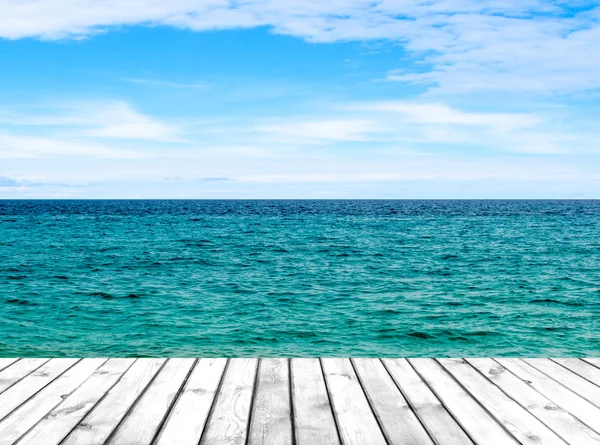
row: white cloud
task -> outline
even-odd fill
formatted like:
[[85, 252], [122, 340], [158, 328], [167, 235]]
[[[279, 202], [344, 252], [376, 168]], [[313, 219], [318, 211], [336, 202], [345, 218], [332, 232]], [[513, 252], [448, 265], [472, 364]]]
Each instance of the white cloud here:
[[436, 103], [403, 102], [399, 101], [386, 101], [364, 106], [363, 108], [369, 110], [389, 112], [402, 114], [412, 121], [425, 124], [447, 124], [465, 126], [485, 126], [509, 131], [516, 129], [530, 127], [535, 125], [540, 122], [539, 117], [527, 114], [519, 113], [468, 112], [463, 111], [456, 109], [444, 104]]
[[475, 111], [466, 111], [441, 103], [414, 101], [381, 101], [363, 103], [341, 104], [308, 118], [304, 116], [289, 116], [285, 118], [268, 119], [246, 130], [240, 129], [235, 132], [247, 131], [246, 138], [257, 143], [287, 145], [302, 148], [302, 153], [328, 153], [327, 147], [344, 147], [344, 143], [351, 142], [360, 147], [365, 157], [371, 152], [388, 153], [416, 153], [420, 152], [459, 153], [467, 149], [476, 149], [480, 155], [513, 152], [543, 155], [554, 155], [580, 153], [598, 153], [598, 149], [589, 142], [599, 137], [593, 128], [580, 127], [573, 129], [566, 128], [559, 130], [551, 113], [542, 114]]
[[119, 147], [109, 146], [95, 142], [86, 141], [63, 138], [40, 137], [24, 135], [19, 135], [7, 133], [0, 133], [0, 159], [14, 158], [17, 159], [56, 157], [68, 158], [75, 157], [109, 158], [116, 159], [133, 159], [142, 158], [147, 156], [143, 152]]
[[130, 79], [127, 79], [129, 82], [139, 84], [152, 86], [163, 87], [167, 87], [183, 89], [203, 89], [208, 88], [209, 85], [205, 83], [184, 83], [153, 79], [134, 78]]
[[289, 118], [285, 121], [255, 126], [252, 130], [269, 135], [268, 139], [272, 142], [302, 143], [319, 142], [344, 141], [363, 141], [368, 140], [376, 134], [380, 133], [385, 130], [374, 121], [366, 119], [349, 118], [345, 119], [312, 119], [308, 120], [300, 118]]
[[213, 117], [209, 125], [196, 125], [196, 121], [176, 120], [177, 124], [167, 123], [157, 117], [141, 113], [125, 102], [106, 101], [63, 105], [52, 107], [23, 108], [17, 113], [10, 110], [0, 113], [0, 156], [5, 158], [61, 156], [109, 157], [126, 159], [152, 157], [171, 159], [292, 158], [302, 156], [314, 159], [354, 149], [362, 150], [364, 157], [373, 152], [433, 152], [458, 153], [466, 149], [476, 149], [479, 153], [512, 152], [553, 155], [575, 153], [598, 153], [598, 148], [591, 143], [598, 138], [597, 132], [579, 122], [576, 128], [556, 125], [556, 119], [547, 111], [542, 114], [475, 111], [460, 109], [441, 102], [407, 101], [388, 101], [333, 104], [307, 115], [264, 118], [240, 117], [235, 120]]
[[51, 106], [41, 110], [31, 110], [27, 113], [18, 114], [7, 112], [0, 114], [0, 124], [4, 123], [16, 127], [39, 127], [49, 129], [58, 129], [68, 136], [100, 138], [132, 139], [162, 141], [177, 141], [179, 129], [175, 126], [167, 124], [133, 109], [127, 102], [90, 102], [88, 103], [65, 104]]
[[85, 36], [123, 25], [165, 25], [201, 31], [206, 30], [269, 26], [277, 33], [296, 36], [314, 42], [385, 39], [401, 43], [420, 60], [419, 71], [394, 71], [387, 76], [389, 80], [429, 84], [441, 92], [458, 93], [469, 91], [524, 91], [542, 94], [582, 91], [600, 88], [600, 58], [595, 56], [600, 38], [600, 1], [572, 2], [549, 0], [378, 0], [134, 0], [14, 0], [0, 3], [0, 36], [11, 39], [30, 37], [53, 39]]

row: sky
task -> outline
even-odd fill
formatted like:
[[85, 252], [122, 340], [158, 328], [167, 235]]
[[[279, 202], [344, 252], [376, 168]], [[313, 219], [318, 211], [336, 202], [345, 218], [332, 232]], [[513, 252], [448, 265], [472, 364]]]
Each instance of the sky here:
[[0, 0], [0, 198], [148, 198], [252, 199], [257, 198], [372, 198], [395, 199], [460, 198], [600, 198], [600, 0]]

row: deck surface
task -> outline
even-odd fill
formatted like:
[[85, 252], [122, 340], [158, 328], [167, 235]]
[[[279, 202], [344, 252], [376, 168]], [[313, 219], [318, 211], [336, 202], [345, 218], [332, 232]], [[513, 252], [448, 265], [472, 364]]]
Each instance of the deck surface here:
[[278, 445], [495, 444], [600, 444], [600, 359], [228, 359], [0, 359], [0, 445], [126, 445], [271, 444]]

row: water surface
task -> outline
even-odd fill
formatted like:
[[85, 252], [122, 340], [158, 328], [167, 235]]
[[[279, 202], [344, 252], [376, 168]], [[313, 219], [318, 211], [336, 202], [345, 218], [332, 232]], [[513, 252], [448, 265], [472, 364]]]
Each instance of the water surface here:
[[600, 201], [0, 201], [0, 356], [526, 356], [599, 356], [600, 346]]

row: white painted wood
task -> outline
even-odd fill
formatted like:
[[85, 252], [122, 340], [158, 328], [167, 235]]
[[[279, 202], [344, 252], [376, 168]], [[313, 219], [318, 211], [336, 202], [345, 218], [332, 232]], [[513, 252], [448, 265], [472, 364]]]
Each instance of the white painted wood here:
[[19, 441], [19, 445], [42, 445], [59, 444], [93, 407], [112, 387], [133, 363], [135, 359], [110, 359], [99, 368], [78, 388], [47, 415]]
[[186, 379], [196, 359], [169, 359], [144, 393], [107, 443], [111, 445], [149, 445], [157, 433], [162, 421], [167, 415], [179, 391], [183, 386]]
[[302, 358], [300, 359], [291, 359], [291, 379], [294, 422], [294, 432], [297, 445], [340, 445], [339, 438], [333, 415], [319, 359], [311, 358]]
[[600, 409], [570, 390], [550, 378], [522, 360], [518, 359], [497, 359], [497, 361], [520, 378], [529, 382], [529, 385], [554, 402], [555, 406], [549, 406], [548, 409], [557, 408], [559, 407], [569, 412], [596, 432], [600, 432]]
[[230, 359], [221, 387], [201, 441], [202, 445], [244, 445], [247, 437], [247, 432], [258, 362], [258, 359]]
[[349, 359], [339, 359], [327, 358], [321, 360], [334, 414], [337, 421], [338, 429], [344, 445], [364, 444], [377, 445], [386, 445], [386, 440], [373, 413]]
[[403, 396], [379, 359], [368, 359], [352, 359], [355, 369], [369, 402], [390, 445], [428, 445], [433, 443], [428, 434]]
[[0, 371], [1, 371], [8, 367], [19, 360], [18, 358], [0, 358]]
[[40, 367], [48, 361], [48, 359], [22, 359], [6, 368], [0, 373], [0, 394]]
[[0, 394], [0, 419], [4, 418], [35, 394], [76, 363], [79, 359], [53, 359], [48, 362]]
[[462, 388], [456, 382], [439, 364], [432, 359], [408, 359], [411, 364], [463, 428], [476, 443], [480, 445], [493, 444], [497, 445], [506, 444], [517, 444], [518, 442], [511, 436]]
[[483, 375], [497, 386], [506, 394], [530, 412], [570, 444], [600, 444], [600, 436], [584, 425], [569, 413], [561, 409], [557, 409], [556, 405], [552, 401], [541, 394], [524, 381], [493, 360], [488, 358], [465, 359]]
[[166, 359], [137, 359], [120, 380], [69, 435], [61, 445], [103, 445], [133, 404], [165, 363]]
[[600, 358], [582, 358], [582, 360], [591, 365], [596, 367], [600, 369]]
[[289, 367], [288, 360], [280, 358], [271, 358], [269, 359], [261, 359], [259, 363], [258, 378], [254, 399], [249, 432], [248, 445], [292, 445], [293, 437], [291, 417]]
[[226, 366], [227, 360], [222, 358], [216, 359], [200, 359], [194, 368], [184, 389], [173, 408], [170, 415], [157, 440], [156, 445], [197, 445], [199, 442]]
[[576, 358], [562, 358], [560, 359], [551, 359], [555, 362], [568, 369], [591, 382], [600, 387], [600, 369], [580, 359]]
[[590, 382], [569, 370], [554, 362], [547, 359], [536, 358], [534, 359], [525, 359], [524, 361], [535, 368], [569, 389], [584, 398], [598, 407], [600, 407], [600, 387]]
[[[91, 376], [94, 371], [107, 360], [103, 358], [96, 359], [83, 359], [70, 368], [59, 377], [45, 387], [34, 396], [4, 419], [0, 424], [0, 445], [12, 445], [55, 407], [62, 402], [66, 398]], [[49, 442], [44, 445], [55, 445]]]
[[450, 415], [431, 390], [414, 370], [406, 359], [383, 359], [382, 361], [397, 385], [437, 445], [472, 445], [472, 441]]
[[539, 444], [550, 445], [565, 445], [564, 441], [533, 415], [505, 394], [496, 386], [488, 380], [474, 368], [462, 359], [439, 359], [438, 362], [485, 408], [523, 445], [534, 445]]

